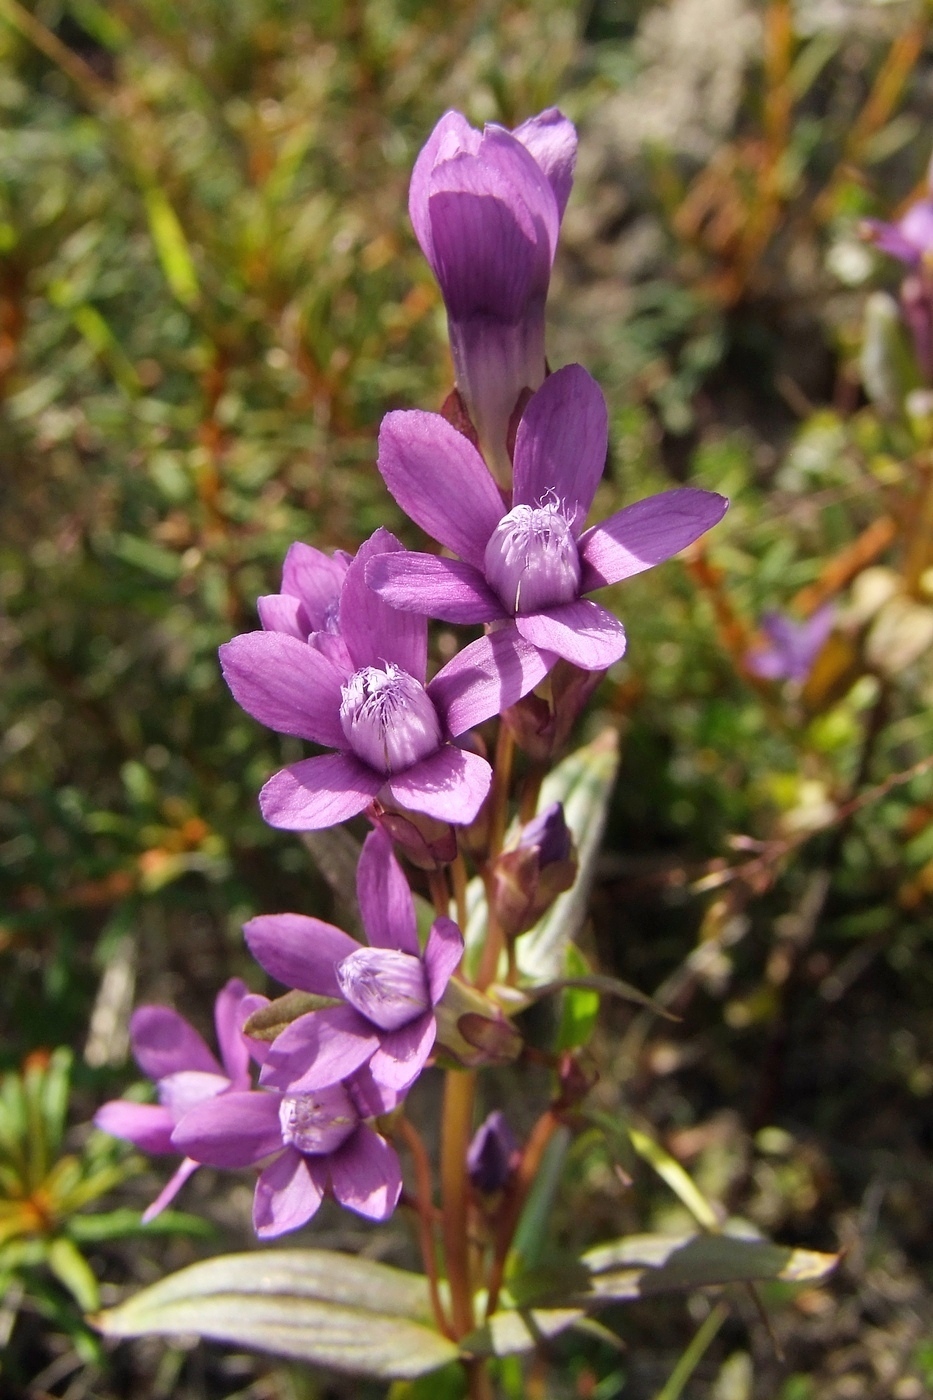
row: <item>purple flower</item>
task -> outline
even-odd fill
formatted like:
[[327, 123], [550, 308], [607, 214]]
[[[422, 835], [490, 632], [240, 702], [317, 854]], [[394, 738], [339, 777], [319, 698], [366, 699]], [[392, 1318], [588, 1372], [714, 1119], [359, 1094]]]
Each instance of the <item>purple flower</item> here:
[[761, 627], [770, 640], [770, 646], [752, 651], [746, 658], [746, 664], [753, 673], [763, 678], [775, 680], [790, 680], [801, 684], [806, 680], [833, 627], [835, 609], [831, 603], [817, 610], [807, 621], [799, 622], [778, 612], [766, 613], [762, 618]]
[[363, 572], [372, 556], [405, 550], [393, 535], [381, 528], [362, 546], [346, 574], [339, 602], [339, 627], [346, 654], [344, 661], [277, 630], [241, 634], [219, 649], [225, 678], [238, 703], [261, 723], [278, 732], [296, 735], [337, 751], [332, 754], [306, 759], [281, 770], [268, 781], [259, 796], [263, 818], [273, 826], [296, 831], [332, 826], [361, 812], [384, 789], [399, 806], [455, 823], [471, 823], [488, 792], [492, 772], [486, 760], [448, 742], [518, 700], [544, 677], [554, 658], [507, 634], [481, 638], [463, 650], [426, 685], [427, 627], [424, 618], [397, 612], [367, 587]]
[[401, 1171], [395, 1150], [364, 1121], [395, 1108], [399, 1095], [379, 1087], [364, 1069], [345, 1083], [310, 1092], [277, 1093], [268, 1091], [232, 1092], [196, 1105], [180, 1121], [173, 1134], [174, 1146], [199, 1163], [222, 1168], [240, 1168], [265, 1162], [254, 1195], [253, 1224], [259, 1238], [269, 1238], [302, 1226], [315, 1214], [328, 1188], [342, 1205], [370, 1219], [384, 1220], [393, 1212], [401, 1191]]
[[[250, 1087], [249, 1054], [261, 1059], [265, 1048], [243, 1036], [241, 1029], [250, 1013], [267, 1000], [249, 993], [243, 981], [232, 979], [220, 990], [215, 1003], [215, 1024], [223, 1065], [218, 1061], [198, 1032], [179, 1014], [166, 1006], [148, 1005], [137, 1008], [131, 1019], [130, 1032], [134, 1057], [145, 1074], [156, 1082], [159, 1104], [147, 1104], [118, 1099], [104, 1104], [95, 1116], [95, 1126], [108, 1133], [129, 1140], [144, 1152], [155, 1154], [178, 1152], [171, 1139], [174, 1127], [192, 1106], [205, 1100]], [[172, 1200], [199, 1163], [186, 1157], [158, 1197], [142, 1216], [144, 1223], [156, 1217]]]
[[545, 378], [544, 309], [561, 220], [571, 189], [577, 144], [574, 126], [552, 107], [512, 131], [487, 125], [482, 133], [472, 128], [461, 114], [451, 111], [442, 116], [417, 159], [410, 184], [409, 211], [418, 241], [440, 285], [446, 306], [456, 382], [496, 476], [507, 485], [511, 471], [507, 446], [509, 423], [523, 389], [535, 390]]
[[318, 995], [340, 999], [341, 1004], [301, 1015], [271, 1044], [259, 1083], [288, 1092], [310, 1093], [344, 1080], [365, 1063], [379, 1083], [397, 1090], [407, 1089], [420, 1073], [437, 1036], [434, 1010], [463, 954], [461, 930], [447, 917], [434, 920], [423, 955], [418, 946], [414, 901], [387, 834], [377, 829], [366, 838], [357, 868], [357, 895], [369, 946], [363, 946], [342, 930], [315, 918], [294, 914], [260, 916], [247, 923], [244, 930], [250, 950], [266, 971], [287, 986]]
[[517, 1166], [520, 1155], [515, 1137], [503, 1113], [497, 1109], [489, 1114], [474, 1135], [469, 1145], [467, 1156], [468, 1173], [473, 1186], [483, 1194], [490, 1195], [503, 1189]]
[[338, 549], [332, 557], [300, 541], [289, 546], [283, 565], [280, 593], [261, 596], [256, 601], [263, 630], [287, 634], [315, 646], [326, 654], [343, 658], [346, 653], [339, 636], [339, 598], [344, 579], [353, 557]]
[[927, 195], [909, 207], [901, 218], [893, 222], [870, 219], [864, 221], [865, 232], [882, 252], [894, 257], [912, 269], [918, 269], [933, 251], [933, 189]]
[[504, 513], [503, 498], [477, 449], [439, 415], [420, 411], [394, 411], [383, 420], [379, 441], [379, 468], [395, 500], [425, 531], [460, 557], [456, 560], [415, 553], [377, 558], [367, 568], [366, 580], [390, 605], [456, 623], [500, 623], [513, 617], [518, 633], [527, 641], [587, 670], [602, 670], [617, 661], [625, 650], [625, 632], [616, 617], [583, 594], [643, 571], [677, 553], [720, 520], [729, 503], [719, 494], [686, 487], [642, 500], [583, 532], [583, 526], [602, 474], [607, 449], [607, 413], [600, 387], [580, 365], [569, 365], [551, 375], [528, 402], [516, 436], [512, 508]]

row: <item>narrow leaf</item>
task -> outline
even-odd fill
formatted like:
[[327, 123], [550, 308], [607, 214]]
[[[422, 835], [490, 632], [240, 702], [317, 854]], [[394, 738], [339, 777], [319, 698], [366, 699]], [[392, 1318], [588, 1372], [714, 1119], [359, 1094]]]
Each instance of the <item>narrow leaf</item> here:
[[53, 1241], [49, 1247], [47, 1256], [49, 1267], [62, 1284], [67, 1288], [83, 1311], [88, 1312], [99, 1307], [100, 1301], [97, 1280], [90, 1266], [73, 1241], [65, 1237], [59, 1237]]
[[300, 991], [292, 990], [254, 1011], [243, 1026], [243, 1033], [253, 1039], [264, 1042], [272, 1042], [294, 1021], [306, 1013], [342, 1004], [338, 999]]
[[96, 1325], [108, 1337], [128, 1337], [155, 1334], [191, 1333], [348, 1372], [385, 1379], [409, 1379], [435, 1370], [456, 1358], [456, 1346], [433, 1328], [427, 1282], [423, 1277], [366, 1260], [324, 1250], [270, 1250], [210, 1259], [168, 1277], [96, 1318]]
[[630, 1126], [627, 1130], [633, 1146], [638, 1154], [653, 1167], [656, 1172], [674, 1192], [703, 1228], [714, 1232], [720, 1230], [721, 1222], [713, 1208], [699, 1190], [684, 1168], [659, 1144], [646, 1134]]
[[151, 233], [158, 257], [170, 289], [180, 303], [190, 311], [199, 299], [199, 287], [192, 255], [183, 229], [178, 217], [163, 190], [154, 184], [144, 190], [145, 206]]
[[828, 1276], [835, 1267], [839, 1256], [777, 1245], [768, 1241], [721, 1234], [672, 1237], [657, 1235], [631, 1236], [590, 1250], [581, 1260], [590, 1271], [591, 1306], [714, 1285], [756, 1281], [817, 1282]]
[[542, 1342], [557, 1335], [582, 1319], [586, 1314], [579, 1308], [566, 1307], [543, 1309], [503, 1310], [492, 1315], [484, 1324], [462, 1340], [461, 1350], [465, 1356], [504, 1356], [531, 1351]]

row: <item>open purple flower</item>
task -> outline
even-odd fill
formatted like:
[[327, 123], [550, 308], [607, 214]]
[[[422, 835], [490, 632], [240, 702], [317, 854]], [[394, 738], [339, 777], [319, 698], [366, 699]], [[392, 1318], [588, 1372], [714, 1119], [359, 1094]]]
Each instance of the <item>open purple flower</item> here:
[[574, 126], [553, 107], [511, 131], [487, 125], [482, 133], [471, 127], [460, 113], [451, 111], [442, 116], [417, 159], [410, 184], [409, 211], [418, 241], [440, 285], [446, 308], [457, 385], [495, 473], [504, 485], [510, 480], [510, 463], [506, 446], [509, 423], [523, 389], [535, 390], [545, 378], [544, 309], [561, 219], [571, 190], [577, 143]]
[[583, 526], [603, 471], [607, 446], [607, 413], [600, 387], [580, 365], [569, 365], [551, 375], [529, 401], [515, 437], [513, 505], [505, 512], [502, 496], [477, 449], [439, 415], [420, 411], [394, 411], [384, 418], [379, 437], [379, 469], [400, 507], [429, 534], [460, 557], [454, 560], [424, 554], [384, 555], [368, 565], [366, 577], [371, 587], [390, 605], [455, 623], [499, 623], [512, 618], [521, 637], [588, 671], [610, 667], [625, 651], [625, 633], [618, 619], [584, 594], [646, 570], [680, 551], [721, 519], [729, 502], [716, 493], [690, 488], [666, 492], [635, 503], [584, 532]]
[[788, 680], [801, 684], [806, 680], [832, 629], [835, 617], [835, 609], [831, 603], [817, 610], [808, 620], [800, 622], [778, 612], [765, 613], [761, 621], [761, 627], [770, 641], [770, 646], [751, 651], [746, 659], [747, 666], [755, 674], [763, 678], [775, 680]]
[[[172, 1141], [173, 1128], [193, 1105], [218, 1096], [250, 1088], [250, 1054], [259, 1059], [266, 1049], [243, 1036], [241, 1029], [250, 1013], [267, 1000], [249, 993], [243, 981], [232, 979], [220, 990], [215, 1003], [215, 1024], [222, 1066], [198, 1032], [172, 1008], [156, 1005], [139, 1006], [130, 1021], [131, 1044], [136, 1061], [145, 1074], [156, 1082], [159, 1104], [145, 1104], [122, 1099], [105, 1103], [94, 1117], [97, 1128], [130, 1141], [145, 1153], [166, 1154], [179, 1151]], [[155, 1218], [171, 1201], [199, 1164], [187, 1156], [154, 1202], [143, 1215], [144, 1222]]]
[[296, 735], [337, 751], [290, 765], [273, 776], [260, 793], [260, 808], [269, 825], [295, 831], [328, 827], [360, 813], [384, 788], [397, 805], [454, 823], [469, 823], [477, 814], [492, 781], [487, 761], [449, 742], [516, 701], [543, 678], [554, 658], [507, 634], [480, 638], [462, 651], [426, 685], [427, 629], [425, 618], [397, 612], [367, 587], [364, 574], [368, 560], [385, 552], [406, 553], [390, 531], [378, 529], [348, 568], [340, 595], [339, 628], [347, 656], [328, 655], [293, 636], [275, 630], [242, 634], [220, 648], [224, 675], [238, 703], [257, 720], [277, 732]]
[[335, 926], [299, 914], [265, 915], [247, 922], [244, 930], [249, 948], [266, 972], [291, 988], [339, 1000], [340, 1004], [301, 1015], [271, 1044], [259, 1083], [291, 1093], [311, 1093], [345, 1079], [366, 1063], [378, 1082], [396, 1090], [407, 1089], [422, 1069], [437, 1036], [434, 1010], [463, 954], [463, 938], [453, 921], [440, 916], [433, 923], [423, 955], [418, 944], [414, 901], [387, 834], [375, 829], [365, 841], [357, 869], [357, 895], [369, 946], [364, 946]]
[[339, 637], [339, 600], [344, 578], [353, 557], [338, 549], [332, 556], [301, 542], [295, 542], [289, 547], [283, 565], [280, 593], [262, 596], [257, 599], [257, 609], [264, 630], [284, 633], [315, 646], [326, 654], [342, 656], [345, 652]]
[[221, 1168], [237, 1168], [264, 1163], [254, 1195], [253, 1224], [259, 1238], [270, 1238], [302, 1226], [315, 1214], [328, 1188], [342, 1205], [371, 1220], [385, 1220], [393, 1212], [401, 1191], [401, 1170], [394, 1148], [364, 1121], [394, 1109], [400, 1096], [377, 1086], [365, 1069], [346, 1082], [311, 1092], [278, 1093], [269, 1091], [233, 1092], [195, 1105], [174, 1130], [174, 1146], [199, 1163]]

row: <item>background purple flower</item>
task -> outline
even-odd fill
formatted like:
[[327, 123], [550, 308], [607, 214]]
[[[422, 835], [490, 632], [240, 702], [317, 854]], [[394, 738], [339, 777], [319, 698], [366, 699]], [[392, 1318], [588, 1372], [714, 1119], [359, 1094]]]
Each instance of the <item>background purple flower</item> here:
[[365, 1069], [347, 1082], [309, 1093], [282, 1094], [270, 1091], [232, 1092], [194, 1106], [174, 1129], [174, 1145], [198, 1163], [223, 1168], [246, 1167], [266, 1161], [256, 1186], [253, 1211], [254, 1228], [260, 1238], [270, 1238], [303, 1225], [315, 1214], [328, 1188], [342, 1205], [370, 1219], [383, 1220], [392, 1214], [401, 1192], [401, 1170], [394, 1148], [363, 1121], [394, 1109], [400, 1096], [378, 1086]]
[[282, 1091], [311, 1092], [345, 1079], [366, 1062], [377, 1082], [397, 1090], [407, 1089], [419, 1074], [434, 1044], [436, 1033], [434, 1010], [463, 954], [461, 930], [447, 917], [434, 920], [423, 955], [418, 942], [414, 901], [387, 834], [377, 829], [366, 838], [357, 868], [357, 895], [369, 946], [363, 946], [342, 930], [314, 918], [295, 914], [261, 916], [248, 922], [244, 930], [249, 949], [267, 972], [290, 988], [342, 1000], [341, 1005], [314, 1011], [296, 1019], [270, 1046], [260, 1083]]
[[870, 219], [863, 221], [866, 233], [881, 251], [895, 258], [915, 270], [933, 250], [933, 191], [907, 208], [900, 219], [892, 222]]
[[799, 622], [784, 614], [773, 612], [764, 614], [760, 626], [770, 640], [771, 646], [754, 650], [746, 657], [746, 663], [751, 671], [762, 678], [803, 683], [807, 678], [833, 627], [835, 612], [833, 604], [827, 604], [815, 612], [809, 619]]
[[[174, 1127], [193, 1105], [210, 1098], [250, 1087], [250, 1055], [262, 1057], [266, 1048], [246, 1039], [241, 1029], [248, 1016], [267, 1000], [249, 993], [243, 981], [232, 979], [220, 991], [215, 1002], [215, 1024], [222, 1066], [198, 1032], [172, 1008], [155, 1005], [139, 1006], [129, 1022], [133, 1054], [141, 1070], [156, 1083], [159, 1104], [147, 1104], [118, 1099], [102, 1105], [94, 1119], [97, 1128], [129, 1141], [148, 1154], [177, 1153], [171, 1137]], [[144, 1222], [154, 1218], [168, 1205], [199, 1163], [186, 1157], [158, 1197], [143, 1215]]]
[[483, 1194], [493, 1194], [503, 1189], [518, 1165], [520, 1154], [517, 1141], [505, 1116], [501, 1111], [495, 1110], [489, 1114], [477, 1130], [469, 1145], [467, 1157], [468, 1174], [474, 1187]]
[[536, 389], [545, 378], [544, 309], [560, 224], [571, 188], [577, 141], [574, 126], [553, 107], [524, 123], [511, 133], [495, 125], [478, 132], [457, 111], [444, 114], [414, 164], [408, 207], [418, 241], [437, 278], [445, 300], [456, 382], [494, 472], [504, 485], [510, 480], [510, 462], [506, 445], [510, 420], [523, 388]]
[[261, 723], [278, 732], [296, 735], [337, 751], [332, 754], [306, 759], [281, 770], [266, 783], [259, 798], [263, 816], [272, 826], [306, 831], [333, 825], [360, 813], [384, 788], [397, 805], [454, 823], [472, 822], [490, 787], [491, 770], [486, 760], [448, 742], [516, 701], [542, 679], [554, 658], [507, 634], [481, 638], [463, 650], [426, 685], [427, 629], [425, 618], [394, 610], [365, 584], [366, 563], [377, 554], [406, 552], [395, 537], [381, 528], [363, 545], [347, 571], [340, 595], [339, 628], [347, 656], [328, 655], [290, 635], [274, 631], [243, 633], [219, 649], [225, 677], [238, 703]]
[[639, 501], [584, 532], [583, 526], [604, 469], [608, 432], [606, 406], [598, 385], [580, 365], [569, 365], [550, 376], [528, 403], [516, 436], [512, 509], [504, 512], [502, 496], [475, 447], [439, 415], [418, 411], [393, 411], [382, 421], [378, 466], [394, 499], [425, 531], [460, 557], [457, 561], [426, 554], [385, 555], [367, 566], [367, 582], [391, 605], [456, 623], [497, 623], [513, 617], [519, 634], [527, 641], [588, 670], [604, 669], [619, 659], [625, 650], [625, 633], [618, 619], [583, 594], [643, 571], [679, 552], [722, 518], [729, 502], [716, 493], [686, 487]]

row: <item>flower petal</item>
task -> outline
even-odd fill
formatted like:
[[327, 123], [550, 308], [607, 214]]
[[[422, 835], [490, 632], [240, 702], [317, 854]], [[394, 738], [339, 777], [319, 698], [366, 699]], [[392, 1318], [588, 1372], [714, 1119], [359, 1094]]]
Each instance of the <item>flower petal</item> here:
[[176, 1150], [171, 1141], [174, 1121], [169, 1110], [160, 1104], [146, 1104], [120, 1100], [106, 1102], [95, 1114], [94, 1123], [102, 1131], [116, 1137], [130, 1141], [143, 1152], [153, 1154], [172, 1153]]
[[431, 177], [436, 163], [461, 151], [475, 152], [480, 147], [481, 133], [472, 128], [460, 112], [451, 110], [445, 113], [437, 123], [415, 162], [410, 183], [409, 200], [409, 214], [421, 249], [429, 263], [434, 267], [433, 246], [428, 205]]
[[579, 599], [573, 602], [515, 619], [516, 627], [527, 641], [559, 655], [571, 663], [585, 670], [603, 670], [618, 661], [625, 652], [626, 637], [622, 623], [604, 608], [588, 599]]
[[366, 1063], [344, 1084], [362, 1119], [376, 1117], [394, 1111], [405, 1095], [377, 1081], [371, 1072], [371, 1063]]
[[232, 1168], [253, 1165], [282, 1147], [282, 1138], [279, 1117], [279, 1096], [256, 1091], [232, 1091], [204, 1101], [191, 1109], [177, 1125], [171, 1138], [175, 1149], [203, 1164], [225, 1168]]
[[427, 653], [427, 623], [423, 617], [397, 611], [384, 601], [367, 586], [365, 575], [368, 562], [377, 555], [404, 551], [402, 544], [387, 530], [380, 528], [361, 546], [347, 571], [340, 600], [340, 630], [355, 667], [382, 666], [387, 661], [395, 663], [419, 681], [425, 678]]
[[387, 1141], [365, 1125], [361, 1126], [329, 1160], [331, 1186], [338, 1201], [344, 1206], [369, 1219], [385, 1220], [393, 1213], [401, 1192], [401, 1171], [397, 1155]]
[[438, 414], [415, 410], [397, 410], [386, 415], [379, 430], [378, 467], [392, 496], [404, 512], [428, 534], [473, 566], [482, 569], [486, 543], [505, 512], [504, 501], [480, 454], [470, 441]]
[[260, 794], [259, 803], [264, 820], [273, 827], [289, 830], [318, 830], [344, 822], [362, 811], [383, 786], [385, 779], [350, 754], [337, 753], [303, 760], [280, 771], [267, 781]]
[[134, 1012], [130, 1021], [130, 1036], [134, 1057], [145, 1074], [156, 1081], [167, 1075], [185, 1070], [197, 1070], [216, 1075], [222, 1074], [221, 1066], [199, 1033], [181, 1016], [169, 1007], [154, 1005], [142, 1005]]
[[219, 649], [224, 677], [238, 704], [260, 723], [277, 732], [294, 735], [331, 747], [340, 747], [345, 741], [339, 718], [342, 685], [347, 678], [321, 652], [292, 636], [275, 631], [239, 634]]
[[387, 781], [388, 790], [396, 801], [406, 809], [421, 812], [452, 824], [469, 824], [475, 818], [489, 790], [493, 772], [485, 759], [449, 744], [435, 754], [401, 774], [391, 776]]
[[476, 640], [461, 651], [432, 679], [427, 689], [451, 735], [455, 737], [515, 703], [544, 678], [555, 659], [523, 641], [512, 625]]
[[313, 917], [291, 913], [286, 914], [258, 916], [244, 924], [243, 930], [250, 952], [268, 974], [289, 988], [324, 996], [341, 997], [334, 969], [337, 963], [361, 946], [355, 939], [337, 927]]
[[332, 1086], [348, 1077], [371, 1057], [379, 1045], [379, 1035], [371, 1025], [351, 1007], [343, 1005], [309, 1013], [296, 1019], [274, 1041], [260, 1075], [260, 1085], [281, 1091], [299, 1093]]
[[269, 1239], [302, 1226], [315, 1214], [323, 1198], [322, 1163], [314, 1164], [295, 1149], [289, 1148], [261, 1171], [255, 1190], [253, 1209], [253, 1223], [256, 1234], [261, 1239]]
[[483, 623], [506, 617], [505, 611], [479, 570], [464, 562], [421, 553], [407, 553], [403, 555], [383, 555], [371, 561], [367, 569], [367, 582], [391, 607], [456, 624]]
[[156, 1198], [143, 1213], [141, 1219], [143, 1224], [147, 1224], [158, 1216], [171, 1202], [185, 1183], [201, 1164], [190, 1158], [184, 1158], [179, 1166]]
[[577, 134], [574, 125], [556, 108], [549, 108], [515, 128], [512, 133], [530, 152], [547, 177], [555, 196], [559, 217], [562, 218], [571, 191], [577, 150]]
[[348, 567], [348, 557], [342, 552], [330, 556], [302, 542], [295, 542], [288, 548], [283, 565], [281, 593], [298, 598], [305, 609], [309, 631], [324, 630], [333, 614]]
[[310, 629], [305, 624], [307, 619], [300, 599], [290, 594], [279, 593], [257, 597], [256, 605], [261, 624], [264, 631], [286, 634], [306, 643]]
[[366, 837], [357, 867], [357, 894], [364, 927], [370, 946], [397, 950], [419, 956], [420, 947], [417, 937], [415, 907], [408, 882], [394, 854], [391, 840], [381, 829], [375, 829]]
[[623, 509], [586, 532], [579, 541], [583, 575], [581, 588], [585, 593], [606, 584], [612, 584], [648, 569], [678, 553], [719, 521], [728, 509], [728, 500], [719, 494], [694, 488], [682, 488], [647, 498]]
[[431, 928], [424, 954], [424, 961], [428, 978], [429, 992], [432, 1006], [437, 1005], [442, 996], [453, 973], [460, 963], [464, 949], [463, 935], [458, 927], [451, 919], [441, 916], [435, 920]]
[[230, 1088], [230, 1080], [226, 1075], [195, 1070], [183, 1070], [163, 1077], [158, 1084], [159, 1101], [171, 1112], [174, 1121], [178, 1121], [193, 1107], [204, 1100], [215, 1096]]
[[436, 1036], [436, 1021], [432, 1012], [428, 1012], [395, 1031], [384, 1035], [379, 1049], [372, 1057], [369, 1066], [375, 1080], [388, 1088], [400, 1091], [407, 1090], [420, 1073], [433, 1047]]
[[581, 365], [570, 364], [550, 375], [528, 402], [517, 431], [514, 458], [514, 503], [535, 506], [557, 496], [576, 530], [582, 527], [604, 470], [608, 443], [608, 416], [604, 397], [597, 383]]
[[246, 1018], [241, 1008], [245, 997], [251, 996], [245, 983], [240, 978], [232, 978], [221, 989], [215, 1000], [215, 1028], [224, 1068], [235, 1088], [248, 1088], [250, 1084], [250, 1053], [248, 1044], [242, 1034], [242, 1027]]

